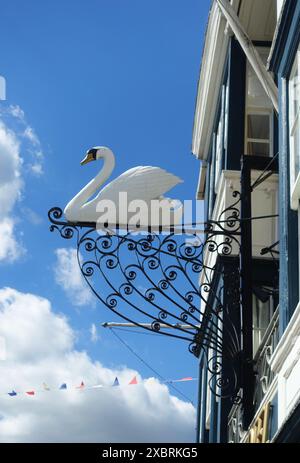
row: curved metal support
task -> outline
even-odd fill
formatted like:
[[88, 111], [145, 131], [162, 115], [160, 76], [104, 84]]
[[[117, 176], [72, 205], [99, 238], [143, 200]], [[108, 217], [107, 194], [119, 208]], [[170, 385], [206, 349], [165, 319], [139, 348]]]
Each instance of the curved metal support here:
[[[205, 229], [206, 235], [182, 235], [173, 233], [162, 235], [155, 232], [139, 233], [132, 233], [119, 230], [99, 233], [96, 229], [96, 225], [91, 223], [72, 223], [63, 221], [63, 211], [58, 207], [50, 209], [48, 216], [51, 223], [50, 230], [59, 232], [62, 238], [69, 239], [76, 238], [78, 263], [83, 277], [99, 301], [116, 315], [126, 321], [144, 329], [188, 342], [190, 352], [199, 357], [201, 349], [204, 353], [211, 378], [210, 385], [214, 393], [222, 397], [231, 397], [233, 401], [238, 401], [239, 379], [240, 341], [234, 325], [228, 315], [229, 308], [224, 305], [221, 291], [216, 289], [214, 280], [217, 275], [224, 278], [224, 270], [217, 269], [215, 257], [210, 263], [209, 256], [223, 257], [230, 256], [235, 248], [239, 248], [240, 225], [238, 204], [239, 200], [239, 192], [234, 192], [236, 202], [221, 214], [218, 221], [206, 223]], [[226, 344], [222, 341], [226, 330]], [[238, 281], [239, 273], [233, 277]], [[226, 371], [222, 367], [226, 362]]]

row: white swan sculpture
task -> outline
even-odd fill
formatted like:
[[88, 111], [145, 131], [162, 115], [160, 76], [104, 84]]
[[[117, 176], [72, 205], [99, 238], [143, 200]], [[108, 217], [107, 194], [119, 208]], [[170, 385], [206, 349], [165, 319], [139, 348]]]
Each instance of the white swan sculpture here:
[[[182, 215], [182, 204], [178, 201], [163, 197], [164, 193], [183, 181], [180, 178], [158, 167], [140, 166], [129, 169], [101, 189], [95, 198], [91, 198], [110, 176], [115, 166], [115, 158], [113, 153], [108, 147], [95, 147], [87, 151], [85, 158], [81, 161], [81, 165], [100, 159], [104, 160], [103, 167], [96, 177], [87, 184], [65, 207], [64, 213], [68, 221], [77, 223], [84, 222], [102, 222], [105, 227], [114, 226], [117, 222], [120, 227], [128, 228], [128, 222], [134, 227], [162, 227], [166, 228], [180, 223]], [[161, 209], [169, 207], [169, 214], [160, 213], [157, 221], [153, 224], [153, 214], [150, 218], [152, 200], [157, 200]], [[127, 194], [127, 203], [129, 207], [126, 224], [120, 217], [124, 217], [124, 204], [120, 204], [120, 193], [125, 194]], [[99, 214], [99, 203], [107, 205], [105, 213]], [[134, 206], [130, 208], [131, 201]], [[138, 214], [136, 206], [138, 206]]]

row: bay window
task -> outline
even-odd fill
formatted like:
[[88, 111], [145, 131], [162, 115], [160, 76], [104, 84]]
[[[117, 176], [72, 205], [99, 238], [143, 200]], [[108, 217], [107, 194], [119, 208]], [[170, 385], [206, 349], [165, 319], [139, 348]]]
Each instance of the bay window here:
[[291, 207], [297, 211], [300, 195], [300, 122], [299, 118], [300, 102], [299, 81], [300, 71], [300, 52], [298, 47], [289, 80], [289, 140], [290, 162], [290, 174], [291, 196]]

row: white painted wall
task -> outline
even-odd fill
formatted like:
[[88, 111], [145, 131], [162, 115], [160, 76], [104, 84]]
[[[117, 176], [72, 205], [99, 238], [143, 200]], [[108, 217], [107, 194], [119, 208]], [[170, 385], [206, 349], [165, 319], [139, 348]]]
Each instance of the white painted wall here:
[[278, 424], [280, 428], [284, 423], [300, 398], [300, 303], [299, 303], [288, 326], [285, 331], [270, 361], [271, 367], [274, 372], [277, 376], [278, 384]]

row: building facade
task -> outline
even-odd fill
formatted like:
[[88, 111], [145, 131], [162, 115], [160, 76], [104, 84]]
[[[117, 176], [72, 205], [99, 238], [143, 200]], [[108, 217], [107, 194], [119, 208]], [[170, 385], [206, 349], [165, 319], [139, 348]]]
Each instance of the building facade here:
[[[200, 286], [203, 291], [201, 311], [201, 325], [205, 333], [201, 343], [207, 347], [200, 353], [199, 364], [200, 373], [197, 441], [214, 443], [229, 442], [300, 442], [300, 344], [299, 261], [300, 135], [300, 0], [227, 0], [235, 14], [234, 18], [246, 32], [245, 42], [234, 32], [234, 28], [220, 7], [220, 2], [214, 0], [211, 7], [202, 59], [195, 112], [192, 151], [201, 162], [197, 198], [204, 200], [206, 229], [204, 267], [200, 277]], [[278, 107], [274, 107], [274, 103], [264, 85], [264, 78], [250, 62], [245, 49], [250, 41], [264, 66], [272, 76], [278, 88]]]

